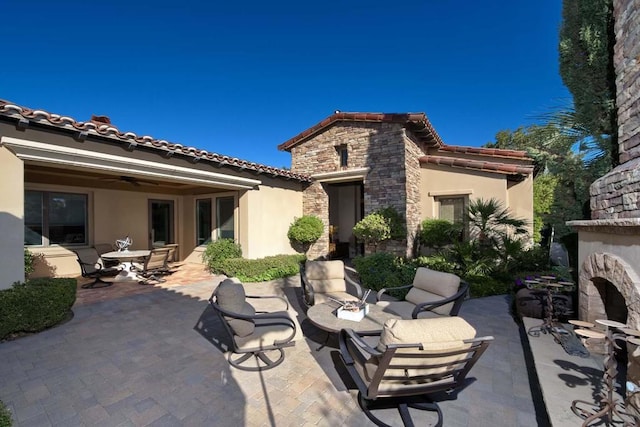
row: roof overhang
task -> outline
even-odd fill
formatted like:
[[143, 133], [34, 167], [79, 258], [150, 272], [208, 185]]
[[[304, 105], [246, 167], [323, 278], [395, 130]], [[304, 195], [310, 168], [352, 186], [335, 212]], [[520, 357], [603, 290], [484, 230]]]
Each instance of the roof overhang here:
[[333, 183], [337, 183], [359, 181], [364, 181], [369, 170], [369, 168], [359, 168], [355, 169], [351, 169], [332, 172], [321, 173], [312, 175], [311, 178], [315, 181], [320, 182]]
[[15, 153], [17, 157], [26, 162], [43, 165], [79, 169], [85, 169], [117, 175], [122, 175], [151, 178], [155, 180], [177, 182], [218, 188], [250, 190], [261, 184], [260, 180], [239, 177], [145, 160], [136, 159], [97, 152], [8, 137], [1, 137], [0, 146], [5, 146]]

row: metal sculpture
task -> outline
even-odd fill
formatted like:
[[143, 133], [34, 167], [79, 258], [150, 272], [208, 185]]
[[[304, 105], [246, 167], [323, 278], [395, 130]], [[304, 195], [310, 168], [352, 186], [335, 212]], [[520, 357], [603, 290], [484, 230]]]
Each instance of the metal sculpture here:
[[115, 241], [116, 246], [119, 252], [124, 252], [128, 251], [128, 249], [132, 244], [132, 240], [128, 235], [123, 239], [119, 239]]

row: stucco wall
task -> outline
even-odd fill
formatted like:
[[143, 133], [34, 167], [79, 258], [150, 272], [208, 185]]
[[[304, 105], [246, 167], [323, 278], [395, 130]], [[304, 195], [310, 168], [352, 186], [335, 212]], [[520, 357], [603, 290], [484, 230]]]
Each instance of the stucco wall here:
[[0, 289], [10, 288], [13, 283], [24, 281], [24, 259], [22, 250], [24, 239], [24, 229], [23, 224], [24, 210], [23, 162], [5, 147], [0, 146], [0, 194], [0, 228], [2, 235], [0, 239]]
[[470, 199], [482, 198], [486, 200], [494, 197], [508, 204], [508, 198], [505, 179], [503, 175], [462, 169], [440, 167], [429, 165], [423, 165], [421, 172], [421, 190], [422, 196], [420, 205], [422, 218], [438, 218], [438, 205], [435, 201], [436, 197], [458, 196], [468, 195]]
[[507, 185], [508, 206], [512, 214], [517, 217], [527, 220], [528, 224], [529, 234], [532, 235], [533, 231], [533, 176], [530, 175], [522, 181], [518, 182], [509, 182]]
[[243, 250], [243, 256], [250, 259], [254, 259], [277, 254], [295, 254], [296, 252], [291, 246], [287, 237], [288, 228], [295, 218], [302, 216], [302, 192], [289, 189], [267, 186], [261, 186], [256, 190], [247, 191], [240, 195], [239, 203], [240, 213], [238, 218], [240, 227], [239, 240]]

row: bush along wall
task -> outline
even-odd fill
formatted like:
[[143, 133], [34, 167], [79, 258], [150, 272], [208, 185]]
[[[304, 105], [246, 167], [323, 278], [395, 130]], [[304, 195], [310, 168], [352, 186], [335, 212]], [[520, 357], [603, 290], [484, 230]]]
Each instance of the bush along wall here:
[[219, 272], [229, 277], [235, 277], [244, 282], [258, 282], [267, 281], [292, 276], [299, 273], [300, 263], [304, 262], [306, 257], [300, 253], [295, 255], [279, 255], [256, 259], [230, 258], [219, 262], [217, 267]]
[[28, 280], [26, 283], [16, 284], [11, 288], [0, 291], [0, 341], [21, 334], [38, 332], [62, 322], [69, 315], [76, 298], [77, 280], [70, 278], [41, 278]]

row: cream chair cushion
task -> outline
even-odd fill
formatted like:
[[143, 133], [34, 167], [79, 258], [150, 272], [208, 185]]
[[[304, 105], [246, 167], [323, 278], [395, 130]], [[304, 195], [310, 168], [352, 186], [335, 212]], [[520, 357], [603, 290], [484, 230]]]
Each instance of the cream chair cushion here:
[[[460, 278], [456, 275], [448, 273], [440, 272], [423, 267], [419, 267], [416, 272], [412, 287], [405, 298], [405, 300], [416, 305], [427, 302], [434, 302], [453, 296], [458, 292], [460, 284]], [[449, 315], [455, 303], [452, 302], [433, 309], [432, 311], [441, 315]]]
[[346, 292], [346, 287], [344, 265], [343, 261], [336, 260], [332, 261], [307, 261], [305, 265], [305, 275], [310, 285], [312, 286], [314, 293], [341, 292]]

